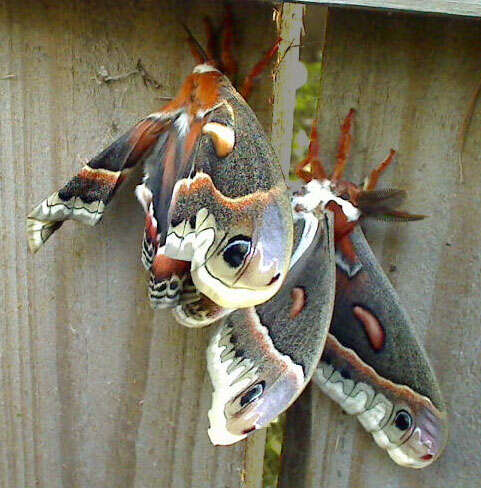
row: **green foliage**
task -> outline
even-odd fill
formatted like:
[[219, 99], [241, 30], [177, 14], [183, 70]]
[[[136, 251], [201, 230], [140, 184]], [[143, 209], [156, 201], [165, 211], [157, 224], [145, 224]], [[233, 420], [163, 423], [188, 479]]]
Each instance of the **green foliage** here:
[[277, 488], [278, 477], [280, 470], [280, 460], [281, 456], [283, 435], [285, 423], [285, 413], [279, 417], [279, 419], [270, 425], [267, 430], [263, 474], [263, 488]]
[[296, 92], [296, 105], [294, 121], [294, 132], [295, 132], [301, 129], [309, 131], [312, 121], [316, 114], [319, 93], [321, 66], [321, 61], [315, 61], [317, 62], [305, 63], [308, 75], [307, 82]]
[[294, 172], [295, 166], [304, 156], [307, 148], [306, 143], [310, 133], [312, 122], [316, 115], [321, 74], [321, 61], [314, 61], [316, 62], [304, 63], [307, 70], [307, 82], [297, 91], [296, 98], [296, 108], [294, 118], [294, 124], [293, 133], [294, 133], [291, 163], [290, 178], [295, 177]]

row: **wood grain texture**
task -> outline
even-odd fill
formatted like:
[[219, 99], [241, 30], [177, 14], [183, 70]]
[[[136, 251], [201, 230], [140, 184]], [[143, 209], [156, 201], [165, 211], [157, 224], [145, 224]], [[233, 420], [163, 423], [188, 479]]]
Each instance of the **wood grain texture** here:
[[481, 17], [481, 2], [477, 0], [385, 0], [289, 0], [289, 2], [297, 2], [309, 4], [314, 3], [326, 6], [335, 7], [360, 7], [373, 9], [377, 9], [423, 13], [447, 14], [452, 15]]
[[[0, 460], [0, 486], [7, 488], [36, 487], [54, 488], [101, 487], [259, 487], [259, 469], [263, 453], [263, 435], [232, 447], [211, 447], [206, 431], [211, 385], [206, 371], [205, 350], [210, 331], [181, 328], [165, 313], [154, 313], [148, 305], [146, 277], [139, 260], [144, 216], [132, 193], [140, 177], [139, 171], [113, 201], [102, 223], [93, 229], [69, 222], [34, 258], [26, 253], [25, 216], [36, 203], [66, 182], [81, 166], [81, 161], [93, 156], [133, 123], [163, 104], [158, 98], [173, 95], [194, 65], [177, 18], [181, 18], [203, 40], [202, 17], [208, 14], [219, 22], [224, 11], [221, 2], [138, 1], [57, 1], [5, 0], [0, 3], [0, 242]], [[271, 5], [246, 4], [235, 8], [241, 77], [276, 38]], [[102, 66], [113, 76], [134, 70], [138, 58], [162, 86], [157, 91], [145, 86], [139, 74], [108, 84], [96, 81], [96, 74]], [[251, 102], [268, 130], [272, 120], [272, 82], [267, 72]]]
[[[449, 443], [442, 458], [421, 472], [396, 466], [354, 419], [342, 413], [340, 408], [313, 388], [287, 416], [287, 444], [283, 454], [284, 470], [282, 487], [311, 488], [355, 488], [367, 486], [371, 488], [478, 487], [481, 476], [480, 455], [481, 451], [479, 406], [481, 399], [480, 333], [481, 223], [481, 173], [480, 169], [481, 107], [479, 100], [466, 136], [463, 156], [464, 184], [459, 181], [459, 133], [472, 94], [481, 79], [481, 25], [477, 22], [460, 19], [418, 17], [336, 9], [330, 9], [324, 55], [319, 119], [322, 150], [325, 160], [334, 161], [341, 121], [351, 107], [357, 108], [352, 158], [346, 175], [356, 183], [394, 147], [399, 150], [398, 160], [382, 179], [382, 186], [404, 187], [410, 193], [406, 209], [430, 215], [425, 221], [409, 224], [366, 223], [367, 238], [418, 328], [419, 337], [425, 344], [446, 399], [451, 423]], [[307, 439], [302, 447], [288, 440]], [[306, 466], [301, 470], [291, 467]]]
[[280, 14], [277, 17], [278, 29], [282, 34], [282, 40], [280, 46], [280, 61], [276, 70], [276, 82], [274, 86], [275, 106], [272, 128], [272, 138], [277, 141], [275, 150], [287, 175], [289, 174], [293, 129], [293, 122], [296, 92], [299, 87], [299, 80], [303, 76], [299, 72], [303, 67], [299, 61], [299, 48], [303, 23], [303, 17], [304, 7], [299, 5], [286, 4], [279, 10]]

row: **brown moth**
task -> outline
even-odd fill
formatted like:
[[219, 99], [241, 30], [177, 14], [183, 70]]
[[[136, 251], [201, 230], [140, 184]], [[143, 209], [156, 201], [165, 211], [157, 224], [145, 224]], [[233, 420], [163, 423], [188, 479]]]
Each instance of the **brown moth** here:
[[[191, 35], [189, 39], [194, 54], [199, 63], [185, 81], [176, 97], [160, 110], [149, 115], [87, 163], [82, 170], [63, 187], [36, 206], [27, 218], [28, 242], [32, 252], [36, 252], [51, 235], [67, 220], [72, 219], [90, 225], [96, 225], [124, 179], [136, 164], [144, 165], [144, 180], [135, 192], [147, 215], [141, 260], [150, 273], [149, 294], [153, 308], [172, 307], [177, 303], [183, 289], [192, 290], [192, 281], [196, 289], [223, 307], [238, 308], [259, 304], [271, 298], [279, 289], [286, 276], [292, 249], [292, 217], [285, 181], [275, 154], [256, 116], [222, 70], [229, 74], [233, 68], [228, 51], [220, 64], [215, 62], [211, 53], [205, 54]], [[246, 80], [243, 92], [248, 94], [253, 81], [277, 50], [277, 44]], [[228, 10], [225, 26], [227, 39], [231, 36], [232, 21]]]
[[[362, 188], [342, 179], [350, 145], [353, 110], [343, 124], [338, 161], [332, 177], [328, 177], [318, 157], [319, 146], [316, 125], [314, 124], [309, 155], [298, 167], [298, 174], [306, 180], [306, 185], [292, 197], [295, 242], [290, 271], [278, 294], [262, 305], [233, 312], [223, 308], [201, 295], [195, 300], [177, 305], [174, 315], [179, 322], [190, 327], [198, 327], [221, 321], [207, 352], [208, 366], [214, 389], [212, 405], [209, 415], [211, 441], [216, 444], [230, 444], [265, 426], [287, 408], [303, 389], [313, 373], [314, 382], [349, 414], [355, 415], [381, 448], [385, 449], [395, 462], [406, 467], [421, 468], [430, 464], [442, 453], [447, 437], [447, 419], [441, 393], [425, 352], [416, 337], [413, 325], [393, 288], [377, 262], [357, 224], [362, 215], [399, 220], [416, 220], [423, 217], [396, 210], [406, 194], [398, 190], [375, 190], [379, 176], [393, 160], [394, 152], [373, 172]], [[334, 308], [331, 294], [335, 289]]]
[[423, 216], [396, 210], [406, 196], [404, 191], [390, 189], [376, 190], [379, 177], [393, 161], [394, 151], [374, 170], [361, 187], [342, 179], [351, 145], [351, 130], [354, 113], [352, 109], [343, 123], [337, 163], [332, 174], [329, 178], [320, 159], [316, 122], [311, 135], [311, 145], [308, 158], [299, 165], [298, 174], [307, 182], [302, 191], [292, 199], [294, 208], [301, 212], [333, 211], [335, 218], [334, 230], [336, 245], [336, 289], [334, 310], [329, 332], [318, 369], [313, 378], [322, 391], [339, 404], [349, 414], [355, 415], [381, 448], [385, 449], [395, 462], [406, 467], [423, 468], [439, 457], [447, 440], [447, 417], [440, 389], [424, 349], [416, 337], [414, 325], [401, 304], [398, 296], [382, 270], [357, 224], [359, 218], [363, 216], [395, 221], [420, 220]]

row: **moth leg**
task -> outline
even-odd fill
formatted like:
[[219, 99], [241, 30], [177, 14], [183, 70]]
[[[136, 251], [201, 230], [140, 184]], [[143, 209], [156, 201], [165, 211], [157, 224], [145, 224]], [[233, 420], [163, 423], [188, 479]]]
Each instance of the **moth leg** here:
[[354, 109], [351, 108], [343, 123], [341, 126], [341, 133], [336, 163], [331, 179], [333, 182], [340, 180], [344, 175], [346, 164], [350, 154], [352, 139], [352, 126], [355, 113]]
[[238, 68], [237, 62], [233, 54], [234, 36], [232, 8], [229, 4], [225, 4], [225, 14], [222, 28], [223, 32], [222, 40], [221, 61], [222, 70], [229, 78], [233, 78], [237, 74]]
[[[309, 148], [307, 157], [296, 166], [296, 175], [307, 183], [313, 179], [323, 180], [329, 178], [322, 162], [319, 158], [320, 148], [318, 131], [317, 126], [317, 118], [313, 122], [311, 130]], [[309, 170], [303, 169], [307, 166], [311, 166]]]
[[393, 161], [396, 154], [396, 152], [394, 149], [390, 149], [390, 153], [384, 161], [380, 163], [378, 167], [372, 170], [370, 175], [366, 179], [364, 183], [363, 190], [374, 190], [377, 186], [380, 177]]
[[349, 279], [351, 279], [362, 269], [362, 265], [357, 256], [353, 247], [353, 245], [349, 235], [345, 235], [343, 238], [336, 242], [336, 266], [340, 269], [346, 274]]
[[211, 64], [215, 63], [216, 67], [218, 65], [217, 61], [217, 46], [216, 37], [214, 33], [214, 29], [210, 18], [206, 16], [203, 18], [204, 28], [206, 35], [206, 51], [207, 57]]
[[98, 223], [102, 217], [105, 209], [130, 170], [148, 153], [165, 127], [165, 120], [158, 114], [153, 114], [139, 123], [91, 160], [62, 188], [51, 195], [34, 208], [27, 218], [27, 230], [29, 249], [35, 253], [51, 235], [67, 220], [72, 219], [92, 226]]
[[264, 56], [254, 67], [245, 79], [239, 91], [246, 101], [250, 96], [255, 83], [259, 78], [262, 73], [266, 68], [278, 51], [281, 40], [280, 37], [271, 48]]

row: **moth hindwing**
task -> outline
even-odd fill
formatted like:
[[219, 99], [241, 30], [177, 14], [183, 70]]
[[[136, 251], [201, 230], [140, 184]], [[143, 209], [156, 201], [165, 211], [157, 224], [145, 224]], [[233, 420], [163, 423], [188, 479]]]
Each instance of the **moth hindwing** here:
[[315, 223], [298, 220], [296, 224], [296, 249], [302, 248], [303, 252], [293, 256], [293, 264], [281, 289], [271, 300], [261, 305], [236, 311], [230, 314], [214, 335], [207, 353], [209, 371], [214, 389], [212, 405], [209, 415], [210, 424], [209, 435], [213, 444], [230, 444], [243, 438], [255, 430], [265, 427], [289, 406], [302, 391], [310, 379], [319, 360], [331, 318], [334, 296], [334, 250], [332, 216], [328, 212], [318, 220], [313, 217]]
[[415, 468], [425, 467], [435, 460], [443, 450], [447, 439], [447, 419], [445, 407], [437, 381], [424, 349], [417, 339], [412, 322], [403, 308], [397, 295], [375, 258], [360, 229], [356, 229], [350, 237], [356, 258], [361, 266], [355, 276], [349, 276], [343, 266], [337, 266], [336, 279], [336, 299], [330, 333], [314, 380], [325, 393], [338, 403], [347, 413], [355, 415], [381, 448], [385, 449], [394, 461], [404, 466]]

